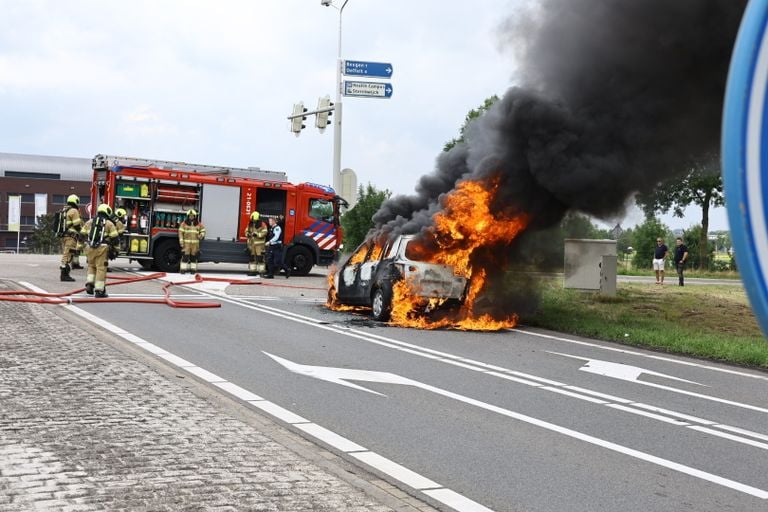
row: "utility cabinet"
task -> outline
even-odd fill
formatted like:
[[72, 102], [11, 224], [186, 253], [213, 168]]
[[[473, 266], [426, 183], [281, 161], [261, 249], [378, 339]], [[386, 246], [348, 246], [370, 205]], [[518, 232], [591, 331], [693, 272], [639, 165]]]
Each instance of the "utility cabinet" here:
[[564, 287], [569, 288], [600, 291], [608, 295], [615, 295], [616, 289], [616, 240], [566, 239], [565, 244], [564, 271], [565, 275], [564, 282]]

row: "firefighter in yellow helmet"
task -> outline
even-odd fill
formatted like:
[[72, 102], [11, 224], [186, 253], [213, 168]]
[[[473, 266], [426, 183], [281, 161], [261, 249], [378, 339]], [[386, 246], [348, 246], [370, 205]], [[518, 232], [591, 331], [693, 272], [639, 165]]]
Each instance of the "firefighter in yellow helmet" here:
[[108, 268], [108, 253], [110, 245], [118, 244], [118, 233], [114, 224], [110, 219], [112, 215], [112, 209], [106, 204], [102, 204], [98, 207], [96, 216], [86, 223], [83, 231], [86, 235], [86, 254], [88, 263], [87, 278], [85, 288], [87, 294], [94, 294], [96, 298], [106, 298], [106, 275]]
[[192, 273], [197, 273], [197, 267], [200, 250], [200, 241], [204, 239], [206, 230], [204, 226], [199, 220], [197, 211], [191, 208], [187, 213], [186, 217], [179, 227], [178, 233], [180, 246], [182, 251], [182, 256], [180, 268], [180, 273], [183, 274], [188, 271]]
[[250, 216], [250, 220], [245, 232], [249, 254], [248, 276], [254, 276], [264, 273], [266, 269], [264, 259], [265, 247], [268, 230], [267, 226], [260, 218], [259, 212], [253, 212]]
[[125, 239], [124, 235], [126, 231], [127, 225], [127, 213], [126, 209], [122, 207], [118, 207], [114, 212], [113, 221], [118, 232], [119, 240], [119, 247], [121, 250], [125, 250]]
[[76, 281], [70, 275], [71, 264], [77, 251], [78, 238], [81, 234], [83, 227], [83, 222], [79, 210], [79, 195], [72, 194], [67, 197], [67, 205], [64, 210], [65, 224], [65, 229], [62, 235], [61, 247], [62, 253], [62, 257], [60, 263], [60, 281]]

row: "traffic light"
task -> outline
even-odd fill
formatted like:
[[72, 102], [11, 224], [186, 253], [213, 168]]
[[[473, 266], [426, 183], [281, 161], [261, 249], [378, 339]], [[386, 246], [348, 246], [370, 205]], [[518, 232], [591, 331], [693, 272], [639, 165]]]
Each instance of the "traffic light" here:
[[316, 115], [316, 127], [320, 130], [321, 134], [325, 129], [331, 122], [328, 118], [334, 113], [330, 110], [325, 109], [333, 108], [334, 104], [330, 101], [330, 97], [327, 95], [319, 98], [317, 108], [318, 113]]
[[298, 102], [300, 103], [294, 104], [292, 117], [291, 120], [291, 131], [298, 137], [302, 129], [306, 127], [303, 123], [308, 117], [301, 115], [308, 111], [304, 106], [303, 102]]

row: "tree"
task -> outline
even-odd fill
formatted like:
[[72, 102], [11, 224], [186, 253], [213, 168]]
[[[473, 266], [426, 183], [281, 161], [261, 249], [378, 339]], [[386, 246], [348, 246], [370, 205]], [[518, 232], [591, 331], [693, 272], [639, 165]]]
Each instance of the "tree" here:
[[682, 179], [676, 178], [660, 183], [652, 193], [638, 195], [636, 200], [638, 204], [645, 212], [646, 216], [653, 216], [657, 212], [666, 213], [672, 210], [675, 216], [682, 218], [684, 208], [693, 203], [699, 206], [702, 210], [701, 229], [697, 246], [700, 251], [697, 258], [702, 268], [708, 268], [709, 258], [707, 237], [709, 225], [709, 211], [712, 206], [723, 206], [725, 202], [721, 170], [715, 163], [709, 163], [700, 165], [690, 170]]
[[58, 250], [60, 244], [59, 240], [54, 233], [53, 224], [53, 214], [38, 215], [37, 224], [34, 231], [30, 237], [31, 247], [31, 251], [39, 253], [50, 254]]
[[660, 237], [664, 238], [668, 247], [672, 251], [672, 239], [669, 233], [669, 228], [660, 222], [660, 220], [654, 216], [648, 216], [643, 223], [635, 227], [633, 234], [632, 246], [634, 250], [634, 254], [633, 263], [636, 268], [650, 268], [652, 264], [657, 238]]
[[353, 250], [363, 241], [370, 230], [374, 226], [372, 218], [379, 209], [382, 203], [391, 196], [391, 192], [388, 190], [379, 191], [372, 185], [369, 182], [365, 188], [361, 185], [359, 186], [357, 200], [355, 206], [344, 214], [341, 219], [341, 223], [344, 231], [344, 246], [347, 251]]
[[490, 109], [490, 108], [499, 98], [497, 95], [493, 95], [485, 100], [483, 104], [476, 109], [473, 109], [466, 115], [465, 120], [459, 131], [460, 134], [458, 138], [454, 138], [444, 145], [443, 151], [448, 151], [458, 143], [464, 142], [465, 133], [470, 123], [472, 122]]
[[[683, 237], [683, 241], [688, 248], [689, 255], [689, 259], [688, 263], [691, 268], [706, 270], [710, 270], [709, 263], [710, 259], [713, 255], [714, 247], [705, 236], [705, 244], [704, 248], [700, 247], [701, 239], [701, 235], [703, 230], [701, 225], [694, 225], [685, 230]], [[705, 265], [701, 257], [702, 253], [707, 255], [707, 264]]]
[[617, 253], [622, 255], [626, 253], [631, 246], [634, 250], [633, 242], [634, 244], [634, 230], [631, 228], [626, 228], [617, 239]]

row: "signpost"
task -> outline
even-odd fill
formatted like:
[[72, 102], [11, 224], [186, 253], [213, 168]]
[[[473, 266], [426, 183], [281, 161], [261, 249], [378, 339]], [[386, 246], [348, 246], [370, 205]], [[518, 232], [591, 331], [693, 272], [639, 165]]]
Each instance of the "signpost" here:
[[345, 60], [344, 63], [344, 75], [351, 76], [369, 77], [376, 78], [391, 78], [393, 71], [393, 66], [389, 63]]
[[344, 81], [344, 96], [359, 97], [382, 98], [388, 99], [391, 98], [393, 90], [391, 83], [379, 82], [353, 81]]
[[766, 90], [768, 83], [768, 0], [751, 0], [744, 14], [730, 65], [724, 108], [722, 146], [723, 173], [731, 233], [740, 274], [754, 311], [764, 333], [768, 336], [768, 125], [768, 104]]

